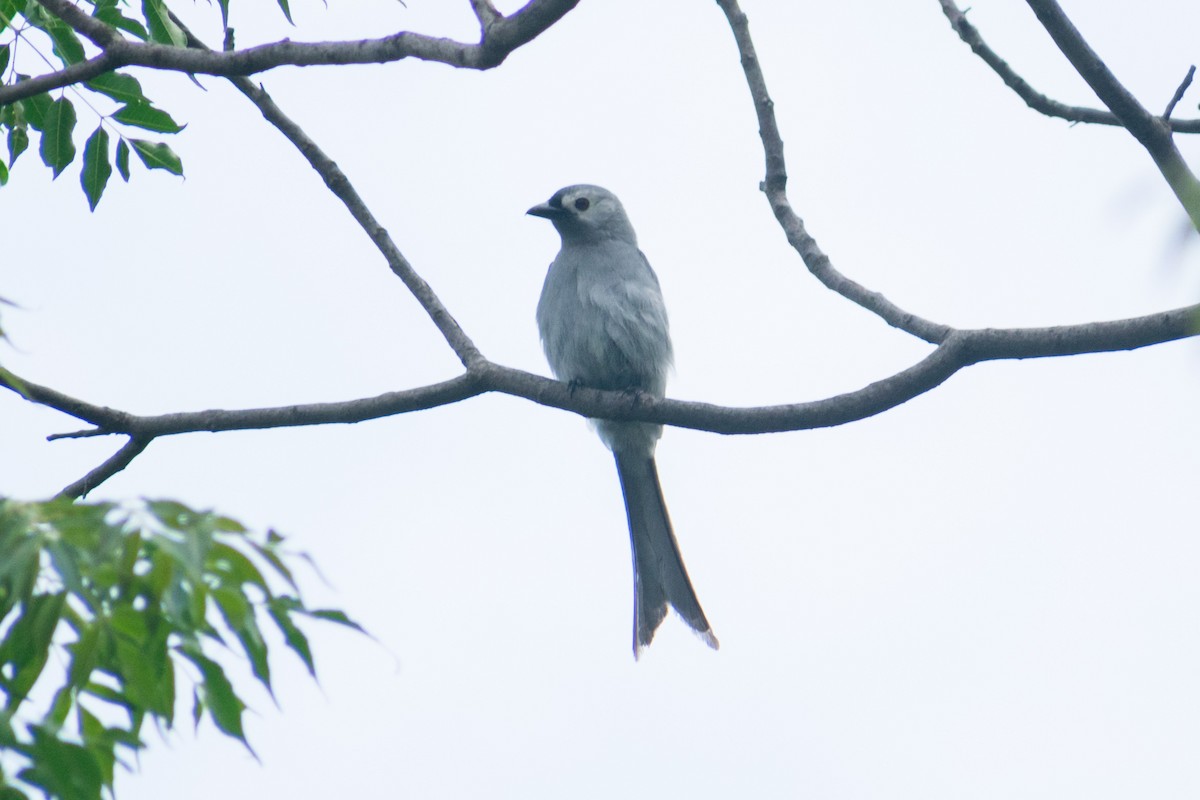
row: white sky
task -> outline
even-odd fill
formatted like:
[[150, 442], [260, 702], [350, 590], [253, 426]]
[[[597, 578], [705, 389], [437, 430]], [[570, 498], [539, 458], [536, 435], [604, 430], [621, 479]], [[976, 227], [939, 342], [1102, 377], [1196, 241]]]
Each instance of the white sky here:
[[[1130, 353], [972, 367], [933, 392], [876, 418], [832, 430], [741, 438], [668, 429], [658, 466], [687, 565], [723, 649], [714, 654], [672, 618], [639, 664], [630, 655], [632, 599], [627, 530], [611, 458], [578, 417], [502, 396], [350, 427], [181, 436], [159, 441], [94, 497], [170, 496], [285, 532], [319, 564], [330, 585], [308, 574], [310, 601], [343, 608], [369, 628], [378, 641], [311, 624], [321, 686], [281, 646], [274, 666], [281, 709], [254, 692], [247, 730], [263, 764], [206, 725], [194, 736], [186, 720], [117, 780], [119, 797], [719, 798], [1182, 798], [1200, 793], [1200, 543], [1198, 518], [1200, 347], [1190, 341]], [[556, 235], [523, 211], [569, 182], [599, 182], [622, 197], [665, 290], [678, 357], [670, 396], [740, 406], [817, 399], [861, 386], [911, 364], [929, 349], [820, 287], [787, 246], [760, 193], [762, 150], [731, 35], [714, 3], [589, 1], [499, 69], [482, 75], [429, 64], [277, 70], [258, 79], [343, 168], [406, 254], [489, 358], [546, 373], [532, 316]], [[143, 413], [350, 399], [454, 376], [456, 360], [357, 227], [290, 146], [226, 83], [138, 73], [149, 93], [189, 128], [173, 139], [188, 179], [139, 171], [130, 187], [114, 178], [96, 214], [89, 214], [73, 167], [55, 183], [28, 152], [1, 193], [0, 293], [25, 307], [3, 315], [16, 346], [2, 361], [21, 375], [94, 402]], [[963, 327], [1042, 325], [1127, 317], [1196, 301], [1198, 249], [1175, 249], [1184, 218], [1147, 157], [1125, 131], [1052, 121], [1030, 111], [956, 38], [934, 1], [798, 4], [745, 0], [787, 145], [793, 203], [839, 268], [915, 313]], [[1065, 4], [1077, 25], [1130, 89], [1160, 111], [1197, 55], [1200, 6], [1179, 0]], [[466, 2], [291, 3], [299, 28], [289, 29], [270, 3], [234, 3], [238, 43], [385, 34], [403, 28], [470, 39], [475, 27]], [[44, 442], [79, 423], [0, 395], [0, 491], [25, 498], [49, 495], [108, 457], [117, 441]], [[1096, 104], [1022, 3], [976, 0], [970, 17], [993, 46], [1039, 89], [1067, 103]], [[217, 8], [182, 5], [200, 35], [219, 43]], [[1200, 140], [1180, 138], [1185, 155], [1200, 166]], [[1192, 89], [1177, 114], [1194, 117], [1200, 90]], [[81, 109], [81, 136], [96, 125]]]

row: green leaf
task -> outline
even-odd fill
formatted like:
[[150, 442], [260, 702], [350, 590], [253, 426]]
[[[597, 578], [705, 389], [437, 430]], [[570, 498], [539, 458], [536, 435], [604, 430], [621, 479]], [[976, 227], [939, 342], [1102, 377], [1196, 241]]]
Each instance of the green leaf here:
[[213, 521], [216, 530], [227, 533], [243, 534], [247, 533], [247, 528], [240, 522], [231, 518], [223, 516], [218, 516]]
[[0, 186], [3, 186], [7, 184], [9, 178], [9, 174], [7, 166], [0, 160]]
[[33, 765], [17, 773], [20, 779], [42, 789], [49, 795], [59, 800], [100, 800], [103, 783], [101, 770], [89, 750], [83, 746], [59, 740], [51, 732], [36, 726], [30, 726], [34, 739], [27, 751]]
[[124, 138], [119, 141], [117, 148], [116, 163], [118, 171], [125, 182], [128, 182], [130, 178], [129, 165], [129, 147]]
[[250, 540], [249, 544], [289, 585], [295, 591], [299, 591], [298, 587], [291, 570], [283, 561], [275, 550], [272, 543], [264, 546]]
[[142, 0], [143, 15], [147, 21], [149, 28], [150, 40], [157, 43], [183, 48], [186, 47], [186, 36], [180, 28], [170, 18], [166, 7], [162, 0]]
[[[182, 567], [195, 587], [201, 587], [210, 549], [213, 544], [213, 531], [208, 523], [208, 515], [196, 513], [178, 503], [161, 501], [149, 502], [149, 507], [164, 525], [174, 531], [174, 535], [155, 536], [155, 545]], [[138, 140], [133, 140], [136, 150]]]
[[293, 25], [295, 24], [292, 18], [289, 6], [289, 0], [278, 0], [279, 5], [289, 23]]
[[9, 599], [24, 601], [30, 598], [39, 571], [41, 546], [40, 536], [20, 534], [9, 534], [0, 539], [0, 585], [10, 590]]
[[229, 545], [216, 541], [209, 552], [210, 569], [220, 577], [223, 585], [239, 588], [248, 583], [258, 587], [265, 593], [269, 594], [269, 589], [261, 572], [247, 556]]
[[74, 699], [71, 687], [63, 686], [57, 692], [46, 715], [43, 720], [43, 724], [52, 732], [57, 733], [61, 728], [72, 708]]
[[102, 21], [119, 29], [127, 31], [143, 41], [149, 40], [150, 34], [139, 21], [127, 18], [122, 13], [116, 3], [97, 3], [93, 16]]
[[114, 119], [124, 124], [162, 133], [176, 133], [182, 130], [184, 126], [179, 126], [168, 113], [152, 106], [147, 102], [133, 102], [123, 107], [113, 114]]
[[40, 151], [44, 163], [52, 168], [55, 178], [75, 159], [76, 150], [71, 137], [76, 123], [76, 112], [68, 99], [62, 97], [52, 103], [45, 116], [45, 127], [41, 138]]
[[70, 27], [55, 19], [52, 23], [45, 25], [43, 29], [52, 38], [53, 51], [65, 65], [81, 62], [86, 58], [83, 46], [76, 34]]
[[46, 120], [53, 102], [48, 92], [44, 92], [21, 100], [21, 102], [25, 117], [31, 127], [40, 132], [45, 130]]
[[133, 710], [133, 704], [121, 693], [107, 686], [95, 683], [89, 683], [82, 691], [89, 695], [127, 710], [132, 716]]
[[222, 28], [228, 30], [229, 0], [217, 0], [221, 11], [222, 21]]
[[0, 664], [12, 664], [12, 679], [3, 682], [6, 695], [6, 711], [10, 713], [15, 711], [38, 679], [46, 663], [54, 632], [60, 620], [65, 600], [65, 593], [35, 595], [25, 604], [20, 616], [8, 631], [0, 646]]
[[271, 687], [267, 645], [263, 639], [250, 603], [240, 591], [228, 588], [218, 588], [213, 590], [212, 595], [226, 623], [238, 639], [251, 663], [253, 675], [270, 691]]
[[25, 0], [0, 0], [0, 32], [10, 25], [18, 12], [23, 10], [25, 6]]
[[69, 687], [81, 689], [87, 685], [93, 672], [98, 665], [101, 653], [101, 644], [103, 639], [100, 625], [94, 622], [86, 627], [77, 640], [68, 647], [72, 654], [67, 678]]
[[236, 693], [220, 665], [207, 657], [195, 647], [185, 646], [179, 650], [183, 655], [200, 669], [203, 679], [200, 687], [204, 703], [218, 729], [227, 735], [239, 740], [249, 749], [242, 723], [242, 714], [246, 707]]
[[109, 161], [109, 136], [101, 124], [88, 139], [85, 145], [81, 178], [81, 184], [89, 203], [90, 209], [94, 211], [112, 174], [112, 167]]
[[13, 166], [18, 157], [28, 148], [29, 142], [29, 137], [25, 124], [19, 126], [10, 128], [7, 139], [9, 154], [9, 167]]
[[135, 750], [141, 749], [142, 743], [136, 737], [119, 728], [107, 729], [100, 720], [81, 705], [77, 705], [77, 715], [78, 727], [84, 746], [90, 750], [97, 761], [102, 773], [102, 783], [111, 790], [113, 779], [113, 773], [116, 760], [113, 746], [119, 742]]
[[88, 88], [103, 94], [119, 102], [126, 103], [147, 102], [138, 80], [132, 76], [123, 73], [109, 72], [101, 75], [85, 83]]
[[[150, 713], [170, 724], [173, 717], [175, 692], [174, 667], [166, 644], [172, 630], [169, 625], [159, 624], [152, 628], [148, 621], [150, 615], [124, 604], [115, 609], [110, 619], [115, 633], [113, 652], [118, 673], [122, 683], [123, 697], [132, 708]], [[93, 691], [90, 684], [87, 691]]]
[[149, 510], [167, 527], [177, 530], [181, 530], [193, 524], [194, 518], [199, 514], [178, 501], [168, 500], [156, 500], [148, 503]]
[[167, 144], [135, 139], [130, 139], [130, 144], [144, 165], [150, 169], [162, 169], [176, 175], [182, 176], [183, 172], [181, 160]]
[[52, 566], [58, 574], [64, 588], [68, 589], [71, 593], [86, 597], [86, 590], [83, 586], [78, 559], [79, 550], [58, 538], [48, 538], [45, 547], [50, 556]]
[[316, 677], [314, 659], [306, 636], [298, 628], [291, 619], [288, 613], [294, 602], [294, 598], [280, 598], [269, 602], [268, 607], [268, 612], [284, 637], [286, 645], [299, 656], [312, 676]]
[[336, 623], [353, 629], [365, 635], [370, 635], [362, 626], [352, 620], [343, 612], [339, 610], [330, 609], [326, 610], [304, 611], [305, 614], [312, 617]]
[[0, 747], [14, 749], [20, 745], [14, 731], [13, 731], [10, 718], [0, 714]]
[[[1, 76], [9, 64], [11, 53], [11, 45], [7, 43], [0, 47], [0, 74]], [[0, 17], [0, 30], [2, 30], [7, 21]]]

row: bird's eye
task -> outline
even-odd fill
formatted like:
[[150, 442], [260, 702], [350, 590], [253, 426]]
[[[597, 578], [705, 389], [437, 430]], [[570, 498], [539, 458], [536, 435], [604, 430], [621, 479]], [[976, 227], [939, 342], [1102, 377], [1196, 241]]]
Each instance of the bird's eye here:
[[590, 201], [585, 197], [579, 197], [574, 202], [574, 207], [579, 211], [586, 211], [590, 205]]

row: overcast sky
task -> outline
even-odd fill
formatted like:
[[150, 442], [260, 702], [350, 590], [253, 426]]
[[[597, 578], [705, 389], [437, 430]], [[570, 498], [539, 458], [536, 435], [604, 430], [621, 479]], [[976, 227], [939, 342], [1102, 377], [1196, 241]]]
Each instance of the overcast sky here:
[[[883, 799], [1196, 797], [1200, 790], [1200, 413], [1200, 343], [1189, 341], [1129, 353], [973, 366], [934, 391], [875, 418], [830, 430], [738, 438], [669, 428], [658, 449], [663, 486], [692, 580], [722, 646], [713, 653], [672, 617], [639, 663], [631, 658], [632, 594], [628, 535], [612, 458], [578, 416], [499, 396], [354, 426], [181, 436], [158, 441], [93, 498], [172, 497], [284, 532], [319, 565], [328, 583], [302, 568], [311, 604], [342, 607], [377, 638], [311, 625], [321, 685], [280, 646], [275, 671], [280, 709], [254, 691], [247, 732], [263, 763], [208, 726], [151, 735], [137, 772], [117, 777], [123, 800], [288, 797], [552, 798], [721, 797]], [[763, 171], [757, 128], [731, 35], [715, 3], [587, 0], [558, 25], [487, 74], [422, 63], [278, 70], [256, 78], [342, 167], [400, 247], [490, 359], [546, 374], [532, 313], [558, 237], [525, 210], [570, 182], [598, 182], [621, 196], [664, 288], [677, 353], [670, 397], [744, 406], [822, 399], [910, 366], [930, 348], [822, 288], [788, 247], [757, 187]], [[189, 127], [172, 139], [187, 180], [139, 170], [129, 186], [114, 178], [96, 213], [89, 214], [73, 167], [55, 182], [28, 152], [0, 193], [0, 293], [23, 306], [3, 313], [14, 344], [1, 361], [22, 376], [94, 402], [143, 413], [354, 399], [457, 375], [454, 356], [360, 230], [295, 151], [225, 82], [137, 72], [148, 93]], [[1029, 110], [956, 38], [934, 0], [858, 3], [745, 2], [786, 143], [794, 207], [841, 270], [915, 313], [964, 328], [1048, 325], [1127, 317], [1193, 303], [1200, 294], [1200, 248], [1179, 244], [1185, 219], [1145, 153], [1125, 131], [1052, 121]], [[1076, 3], [1065, 8], [1119, 77], [1153, 110], [1161, 110], [1199, 52], [1200, 6], [1182, 0]], [[235, 2], [238, 43], [373, 36], [408, 29], [471, 40], [476, 22], [462, 2], [292, 3], [296, 30], [268, 3]], [[50, 495], [109, 456], [117, 440], [44, 441], [78, 422], [0, 395], [0, 493], [32, 498]], [[1066, 103], [1097, 104], [1023, 3], [975, 0], [970, 17], [993, 46], [1039, 89]], [[210, 43], [221, 41], [216, 5], [178, 7]], [[1179, 138], [1184, 155], [1200, 166], [1200, 140]], [[1176, 114], [1195, 117], [1200, 90], [1192, 89]], [[249, 687], [249, 668], [235, 656], [230, 669]], [[81, 106], [81, 137], [97, 123]]]

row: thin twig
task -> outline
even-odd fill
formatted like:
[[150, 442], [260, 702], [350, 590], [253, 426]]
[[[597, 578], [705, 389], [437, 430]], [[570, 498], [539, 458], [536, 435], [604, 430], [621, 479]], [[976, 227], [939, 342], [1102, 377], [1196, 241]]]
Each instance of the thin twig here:
[[[1112, 112], [1093, 108], [1068, 105], [1052, 99], [1037, 91], [985, 42], [979, 32], [967, 19], [966, 15], [953, 0], [939, 0], [943, 12], [960, 38], [982, 60], [1032, 109], [1047, 116], [1064, 119], [1068, 121], [1121, 127], [1122, 123]], [[1170, 122], [1172, 130], [1179, 133], [1200, 133], [1200, 119], [1174, 120]]]
[[786, 192], [787, 176], [782, 141], [774, 112], [774, 104], [769, 95], [750, 32], [747, 17], [735, 0], [716, 0], [727, 18], [734, 35], [758, 120], [766, 163], [766, 175], [763, 187], [773, 212], [792, 246], [799, 254], [810, 272], [828, 288], [880, 317], [890, 325], [931, 343], [941, 343], [952, 330], [949, 326], [932, 322], [902, 309], [877, 292], [870, 290], [839, 272], [806, 229], [804, 222], [792, 209]]
[[91, 428], [89, 429], [52, 434], [46, 437], [47, 441], [56, 441], [62, 439], [78, 439], [112, 435], [114, 431], [98, 428]]
[[[230, 82], [258, 108], [266, 120], [278, 129], [296, 148], [323, 180], [331, 192], [341, 201], [385, 258], [389, 267], [402, 281], [432, 320], [464, 366], [469, 369], [484, 361], [484, 357], [443, 304], [430, 286], [414, 269], [356, 191], [346, 175], [295, 122], [282, 112], [263, 88], [246, 78], [230, 77]], [[172, 19], [187, 36], [189, 47], [207, 51], [208, 47], [172, 14]]]
[[1169, 122], [1172, 114], [1176, 106], [1182, 99], [1193, 80], [1196, 69], [1195, 65], [1191, 65], [1184, 78], [1176, 90], [1165, 110], [1162, 117], [1165, 122]]

